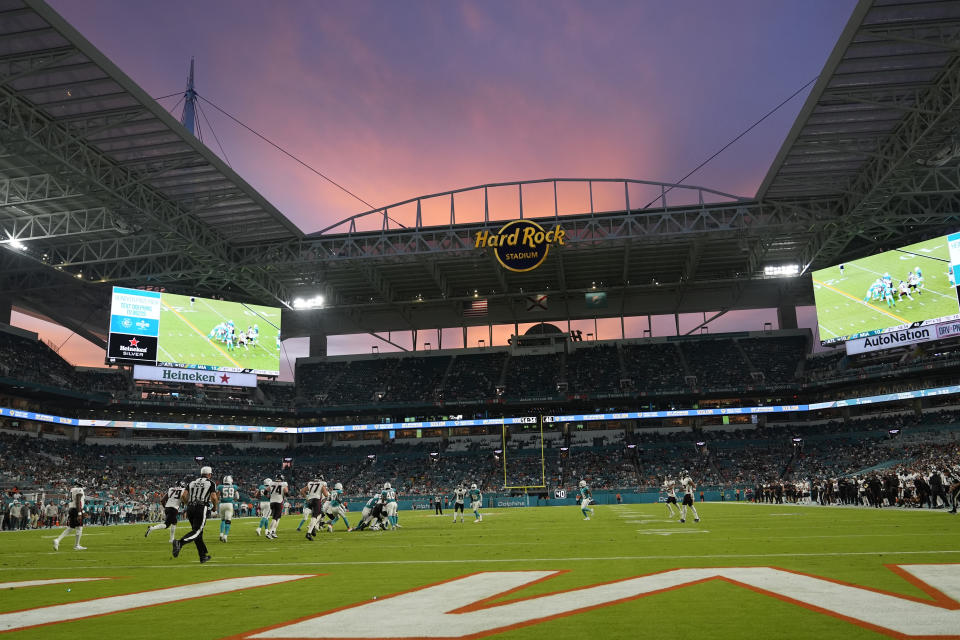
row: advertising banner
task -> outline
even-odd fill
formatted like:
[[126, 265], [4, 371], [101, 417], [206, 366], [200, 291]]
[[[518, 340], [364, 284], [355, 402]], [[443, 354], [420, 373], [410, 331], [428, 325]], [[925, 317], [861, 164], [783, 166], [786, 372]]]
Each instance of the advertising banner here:
[[133, 378], [143, 380], [197, 384], [225, 386], [257, 387], [257, 374], [206, 370], [148, 366], [135, 364]]

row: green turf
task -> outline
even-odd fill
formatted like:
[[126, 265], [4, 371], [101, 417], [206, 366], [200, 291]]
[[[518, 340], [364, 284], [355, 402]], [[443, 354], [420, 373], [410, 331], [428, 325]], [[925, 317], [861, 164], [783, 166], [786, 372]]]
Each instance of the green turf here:
[[[256, 519], [235, 520], [228, 544], [217, 543], [218, 520], [209, 522], [205, 531], [214, 561], [199, 566], [194, 548], [187, 546], [179, 559], [172, 559], [166, 530], [143, 539], [144, 526], [87, 527], [83, 541], [88, 551], [73, 552], [71, 537], [54, 553], [49, 530], [0, 534], [0, 581], [110, 575], [110, 581], [24, 588], [2, 592], [0, 610], [9, 611], [235, 576], [299, 573], [324, 574], [314, 578], [17, 632], [8, 637], [41, 639], [114, 637], [152, 639], [175, 637], [222, 638], [480, 571], [529, 570], [567, 570], [556, 577], [508, 595], [507, 600], [681, 567], [774, 566], [925, 599], [923, 592], [883, 565], [960, 562], [958, 519], [941, 511], [877, 510], [787, 505], [715, 504], [700, 504], [701, 523], [669, 521], [662, 505], [597, 506], [594, 519], [586, 523], [575, 506], [489, 510], [483, 523], [452, 524], [449, 518], [421, 512], [402, 512], [400, 531], [321, 534], [312, 544], [294, 532], [300, 517], [289, 516], [280, 521], [280, 539], [274, 542], [255, 536]], [[756, 638], [880, 638], [883, 634], [727, 583], [710, 581], [493, 635], [498, 638]], [[388, 630], [390, 621], [370, 621]]]
[[[275, 308], [199, 298], [191, 305], [190, 297], [164, 293], [159, 328], [158, 360], [188, 365], [209, 365], [232, 368], [247, 368], [262, 372], [279, 373], [279, 352], [276, 347], [276, 339], [280, 326], [280, 310]], [[228, 350], [225, 344], [208, 339], [210, 332], [219, 322], [233, 320], [238, 332], [256, 323], [259, 328], [258, 346], [238, 347]]]
[[[959, 313], [956, 291], [948, 282], [949, 255], [946, 239], [941, 237], [844, 264], [846, 268], [842, 277], [838, 266], [816, 271], [812, 274], [821, 340], [826, 341], [863, 332], [887, 328], [929, 319], [949, 316]], [[913, 302], [905, 297], [890, 309], [883, 300], [864, 301], [868, 289], [873, 281], [885, 273], [891, 274], [895, 288], [901, 279], [906, 280], [909, 271], [919, 266], [925, 279], [924, 294], [913, 295]]]

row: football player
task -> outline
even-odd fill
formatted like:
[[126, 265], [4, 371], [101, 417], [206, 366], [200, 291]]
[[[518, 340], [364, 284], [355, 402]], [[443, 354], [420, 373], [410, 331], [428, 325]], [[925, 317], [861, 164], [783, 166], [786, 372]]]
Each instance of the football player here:
[[[674, 479], [667, 477], [664, 481], [663, 489], [666, 494], [666, 502], [669, 512], [669, 517], [680, 516], [680, 511], [676, 495], [676, 482]], [[674, 509], [674, 505], [677, 505], [675, 513]]]
[[590, 514], [591, 516], [595, 511], [589, 506], [592, 502], [592, 494], [585, 480], [581, 479], [579, 482], [578, 491], [581, 510], [585, 521], [591, 520]]
[[695, 522], [701, 521], [694, 505], [694, 495], [696, 488], [695, 483], [686, 471], [681, 472], [681, 484], [684, 491], [684, 495], [682, 500], [680, 518], [680, 523], [685, 523], [686, 511], [688, 507], [692, 510], [695, 518]]
[[186, 485], [185, 481], [180, 481], [174, 486], [169, 488], [165, 496], [161, 499], [161, 503], [164, 509], [164, 522], [152, 526], [148, 526], [144, 535], [145, 539], [152, 531], [166, 528], [170, 528], [170, 544], [176, 539], [176, 531], [179, 513], [182, 505], [181, 498]]
[[270, 496], [270, 507], [271, 515], [268, 529], [266, 535], [267, 539], [277, 539], [277, 528], [279, 521], [283, 514], [283, 510], [285, 499], [289, 492], [288, 485], [283, 475], [280, 475], [276, 481], [272, 485]]
[[454, 490], [453, 495], [453, 522], [456, 523], [458, 511], [460, 516], [460, 522], [463, 523], [464, 519], [464, 502], [467, 492], [463, 485], [459, 484]]
[[68, 526], [53, 542], [54, 549], [58, 551], [60, 542], [72, 529], [75, 533], [75, 541], [74, 550], [86, 550], [86, 547], [80, 546], [80, 541], [82, 534], [85, 498], [84, 490], [81, 485], [80, 481], [75, 479], [73, 483], [75, 485], [69, 490], [70, 504], [68, 515]]
[[332, 531], [332, 526], [338, 519], [342, 519], [348, 531], [352, 530], [346, 515], [347, 505], [344, 499], [343, 492], [343, 487], [341, 483], [337, 482], [331, 492], [329, 501], [324, 504], [323, 508], [325, 513], [329, 520], [329, 524], [328, 528]]
[[227, 542], [234, 513], [235, 503], [239, 497], [239, 493], [233, 481], [232, 476], [228, 475], [223, 477], [223, 483], [215, 489], [220, 498], [219, 507], [218, 507], [221, 520], [220, 527], [220, 534], [219, 538], [221, 542]]
[[261, 518], [256, 531], [258, 536], [267, 531], [267, 527], [269, 523], [270, 503], [270, 496], [273, 482], [270, 478], [266, 478], [258, 488], [257, 493], [260, 499], [259, 504]]
[[383, 511], [387, 517], [390, 528], [395, 529], [399, 528], [397, 511], [398, 507], [396, 497], [396, 491], [392, 488], [391, 483], [385, 482], [381, 493], [381, 497], [384, 504]]
[[480, 512], [480, 509], [482, 505], [482, 494], [474, 482], [470, 487], [468, 494], [470, 500], [471, 508], [475, 516], [474, 523], [482, 522], [483, 517]]
[[318, 529], [322, 525], [323, 515], [323, 509], [322, 505], [323, 501], [329, 498], [330, 494], [326, 483], [322, 478], [318, 477], [309, 482], [304, 489], [306, 504], [305, 512], [310, 511], [310, 522], [305, 536], [307, 540], [313, 540]]

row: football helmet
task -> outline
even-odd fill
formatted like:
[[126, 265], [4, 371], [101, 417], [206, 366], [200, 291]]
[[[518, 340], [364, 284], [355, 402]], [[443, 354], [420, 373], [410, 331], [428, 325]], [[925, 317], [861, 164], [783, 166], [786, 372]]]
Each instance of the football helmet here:
[[342, 484], [338, 482], [334, 485], [335, 490], [342, 490], [343, 488]]
[[587, 484], [585, 480], [580, 480], [579, 483], [579, 487], [586, 487]]
[[391, 489], [391, 483], [389, 482], [385, 482], [383, 486], [384, 489]]
[[228, 475], [223, 478], [223, 484], [233, 484], [233, 480], [232, 476]]
[[277, 482], [283, 482], [285, 479], [284, 475], [282, 474], [280, 474], [277, 479]]
[[186, 487], [186, 483], [184, 480], [180, 480], [177, 482], [177, 486], [181, 488], [185, 488]]
[[263, 485], [270, 487], [273, 483], [272, 479], [268, 478], [267, 478], [263, 480]]
[[471, 491], [472, 490], [476, 490], [477, 489], [477, 485], [474, 483], [473, 482], [470, 486]]

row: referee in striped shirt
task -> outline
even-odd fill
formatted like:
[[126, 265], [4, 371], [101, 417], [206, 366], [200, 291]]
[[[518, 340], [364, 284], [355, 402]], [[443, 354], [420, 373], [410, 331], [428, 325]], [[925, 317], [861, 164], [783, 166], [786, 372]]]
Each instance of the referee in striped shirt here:
[[203, 531], [206, 519], [208, 505], [211, 501], [215, 511], [218, 507], [219, 497], [215, 490], [215, 486], [212, 480], [212, 470], [210, 466], [203, 466], [200, 471], [200, 477], [192, 481], [183, 491], [181, 501], [187, 504], [187, 516], [192, 528], [191, 532], [172, 543], [172, 551], [173, 557], [177, 558], [183, 545], [194, 542], [197, 548], [200, 563], [205, 563], [211, 559], [207, 552], [207, 548], [203, 540]]

